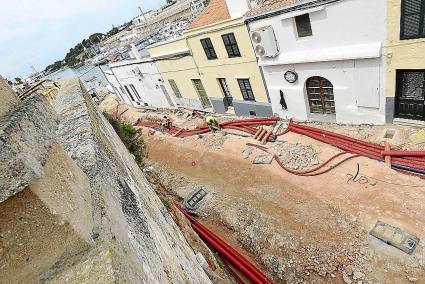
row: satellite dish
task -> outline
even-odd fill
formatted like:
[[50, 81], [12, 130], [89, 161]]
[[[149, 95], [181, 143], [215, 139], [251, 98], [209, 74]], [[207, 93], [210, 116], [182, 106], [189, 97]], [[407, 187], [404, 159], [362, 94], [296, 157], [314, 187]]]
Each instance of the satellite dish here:
[[259, 43], [261, 42], [261, 37], [260, 33], [256, 32], [253, 32], [252, 34], [252, 38], [253, 42], [258, 44]]
[[265, 51], [264, 47], [259, 45], [255, 47], [255, 51], [257, 55], [261, 57], [265, 55], [266, 52]]

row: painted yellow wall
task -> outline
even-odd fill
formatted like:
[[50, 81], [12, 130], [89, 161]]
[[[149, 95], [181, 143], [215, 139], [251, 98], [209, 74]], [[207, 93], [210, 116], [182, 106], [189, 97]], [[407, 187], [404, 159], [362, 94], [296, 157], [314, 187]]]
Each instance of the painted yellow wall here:
[[[242, 19], [238, 18], [199, 28], [190, 30], [184, 33], [184, 38], [177, 40], [163, 43], [149, 48], [149, 52], [152, 58], [173, 54], [185, 51], [190, 51], [193, 56], [188, 56], [175, 60], [159, 60], [155, 62], [168, 90], [173, 93], [171, 86], [167, 80], [174, 79], [182, 96], [189, 99], [199, 99], [191, 79], [201, 79], [207, 94], [210, 97], [224, 97], [217, 78], [226, 78], [232, 97], [237, 100], [243, 100], [241, 92], [237, 82], [237, 78], [249, 78], [257, 102], [268, 102], [265, 88], [252, 46], [247, 28]], [[236, 40], [242, 57], [228, 58], [221, 35], [227, 33], [234, 33]], [[199, 39], [210, 37], [214, 46], [218, 59], [214, 60], [208, 60]]]
[[[240, 89], [237, 83], [237, 78], [249, 78], [257, 102], [268, 102], [265, 88], [250, 39], [249, 33], [245, 24], [241, 18], [237, 18], [206, 26], [187, 31], [183, 34], [187, 37], [187, 41], [200, 72], [202, 81], [206, 91], [209, 97], [224, 97], [217, 78], [226, 78], [231, 94], [235, 100], [243, 100]], [[242, 57], [228, 58], [221, 35], [229, 33], [234, 33]], [[202, 47], [200, 40], [204, 38], [210, 38], [214, 47], [218, 58], [214, 60], [208, 60]]]
[[[200, 78], [199, 74], [192, 56], [187, 56], [176, 60], [160, 60], [155, 62], [156, 65], [165, 83], [166, 87], [170, 93], [174, 94], [169, 82], [170, 79], [174, 80], [182, 96], [182, 97], [190, 99], [199, 99], [191, 80]], [[163, 44], [149, 48], [149, 53], [153, 58], [185, 51], [190, 51], [186, 43], [186, 39], [183, 38], [178, 40], [170, 42], [167, 42]]]
[[425, 69], [425, 38], [408, 40], [400, 40], [400, 28], [401, 6], [401, 0], [388, 0], [388, 18], [387, 22], [388, 28], [388, 39], [387, 62], [387, 84], [386, 93], [387, 97], [394, 97], [396, 92], [396, 69]]

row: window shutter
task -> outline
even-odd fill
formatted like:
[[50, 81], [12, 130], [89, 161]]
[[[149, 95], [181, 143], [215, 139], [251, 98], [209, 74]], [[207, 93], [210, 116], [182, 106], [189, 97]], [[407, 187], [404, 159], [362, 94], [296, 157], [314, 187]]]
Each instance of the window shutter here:
[[404, 39], [415, 38], [422, 37], [425, 33], [424, 34], [425, 29], [424, 24], [424, 3], [423, 5], [424, 0], [403, 0], [402, 10], [401, 17], [401, 38]]

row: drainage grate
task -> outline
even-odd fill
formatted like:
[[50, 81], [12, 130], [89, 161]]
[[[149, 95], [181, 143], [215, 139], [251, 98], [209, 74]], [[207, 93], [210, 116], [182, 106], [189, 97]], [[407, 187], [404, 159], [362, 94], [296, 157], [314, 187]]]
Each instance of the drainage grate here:
[[409, 254], [411, 254], [415, 249], [420, 240], [419, 238], [404, 232], [399, 228], [392, 226], [381, 221], [377, 221], [375, 227], [371, 230], [370, 234], [375, 237], [390, 245], [395, 247]]
[[253, 161], [252, 164], [271, 164], [271, 163], [273, 159], [273, 155], [267, 155], [262, 154], [264, 155], [257, 155]]
[[207, 191], [203, 189], [205, 188], [199, 187], [197, 188], [196, 188], [185, 198], [184, 203], [184, 208], [189, 212], [193, 212], [197, 210], [199, 208], [200, 204], [200, 203], [207, 194]]

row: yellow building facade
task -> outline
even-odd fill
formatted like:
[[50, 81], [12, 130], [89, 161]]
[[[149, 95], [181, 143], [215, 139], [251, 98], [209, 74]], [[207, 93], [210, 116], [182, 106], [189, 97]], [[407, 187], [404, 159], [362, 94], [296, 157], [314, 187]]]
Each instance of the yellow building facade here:
[[[272, 110], [259, 66], [250, 39], [248, 30], [242, 17], [231, 19], [228, 13], [223, 13], [222, 9], [218, 9], [217, 5], [226, 5], [224, 0], [216, 0], [210, 4], [183, 34], [183, 38], [176, 40], [158, 44], [149, 48], [149, 53], [156, 63], [158, 69], [161, 74], [170, 93], [175, 95], [177, 104], [213, 110], [218, 113], [225, 113], [233, 110], [237, 115], [246, 116], [272, 116]], [[215, 18], [211, 19], [211, 11], [216, 14], [220, 10], [222, 14]]]
[[425, 121], [425, 22], [425, 1], [407, 0], [388, 0], [388, 4], [387, 31], [388, 35], [386, 93], [386, 118], [387, 122], [408, 120], [408, 122]]
[[172, 96], [177, 105], [198, 108], [203, 108], [201, 102], [192, 82], [193, 79], [200, 79], [200, 75], [190, 51], [185, 38], [177, 39], [160, 43], [150, 47], [149, 52], [151, 57], [154, 61], [168, 91]]

